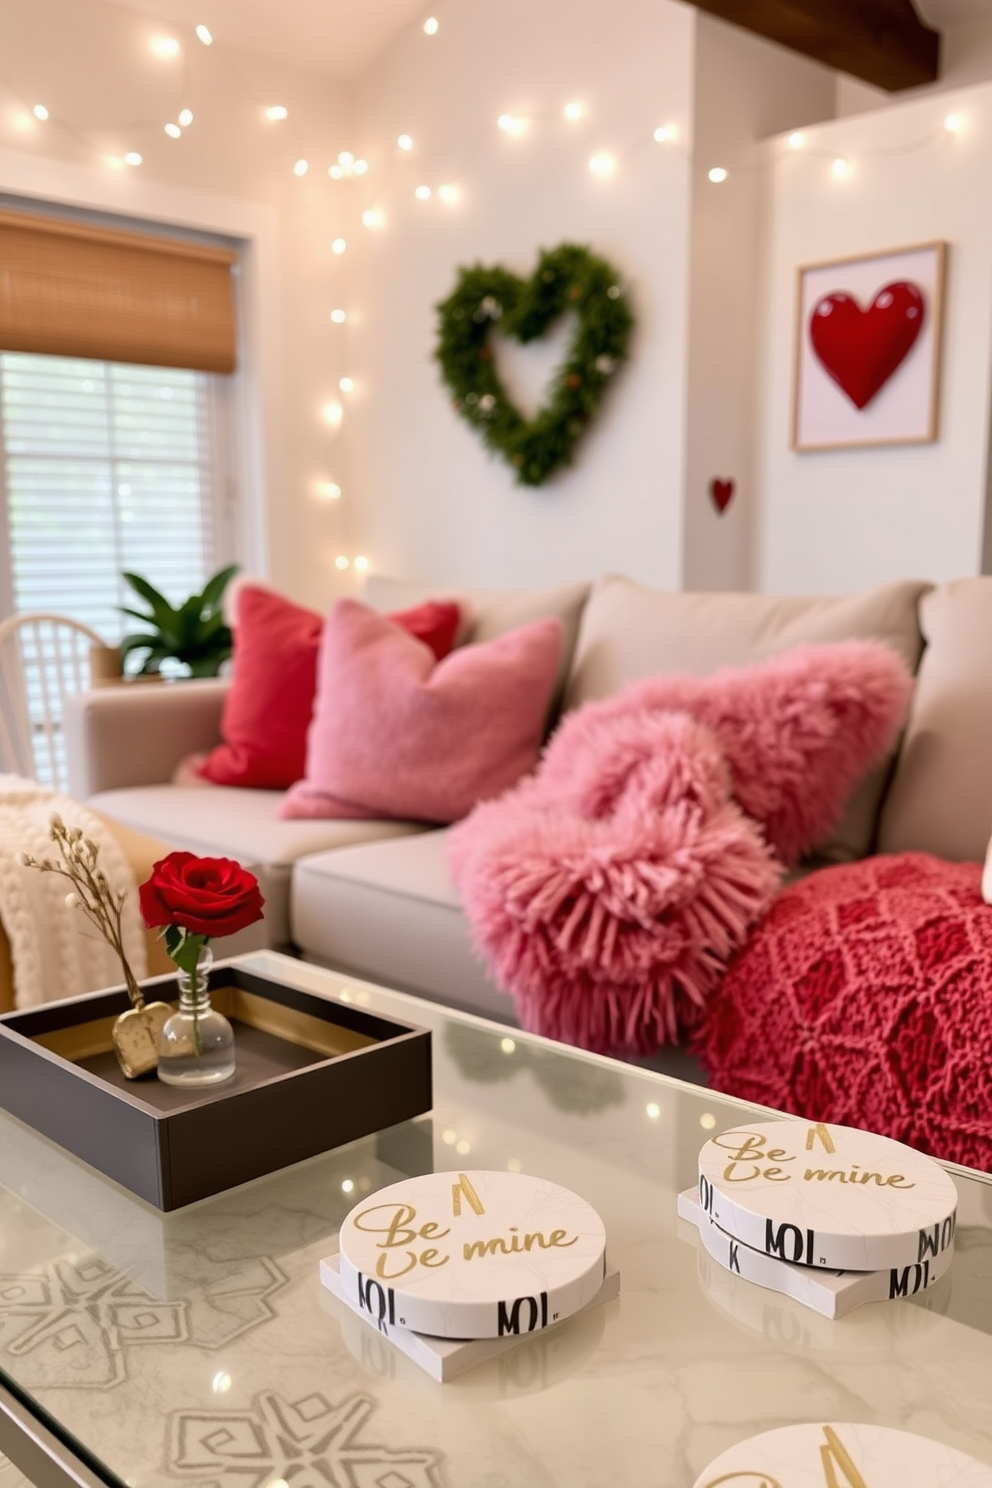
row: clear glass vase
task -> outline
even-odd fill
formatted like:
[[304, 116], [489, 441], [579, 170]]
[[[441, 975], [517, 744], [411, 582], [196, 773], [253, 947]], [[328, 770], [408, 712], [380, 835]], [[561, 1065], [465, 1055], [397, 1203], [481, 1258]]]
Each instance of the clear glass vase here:
[[194, 977], [180, 969], [178, 976], [180, 995], [179, 1008], [166, 1021], [158, 1037], [158, 1078], [169, 1085], [192, 1088], [215, 1085], [232, 1077], [236, 1068], [233, 1030], [228, 1020], [211, 1006], [208, 988], [208, 975], [213, 959], [212, 949], [205, 945], [200, 952]]

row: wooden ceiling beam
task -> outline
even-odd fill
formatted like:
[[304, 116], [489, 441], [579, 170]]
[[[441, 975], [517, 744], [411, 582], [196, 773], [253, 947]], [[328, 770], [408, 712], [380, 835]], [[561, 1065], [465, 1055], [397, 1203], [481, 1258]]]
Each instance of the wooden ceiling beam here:
[[940, 34], [920, 21], [912, 0], [691, 0], [697, 8], [890, 92], [935, 81], [939, 74]]

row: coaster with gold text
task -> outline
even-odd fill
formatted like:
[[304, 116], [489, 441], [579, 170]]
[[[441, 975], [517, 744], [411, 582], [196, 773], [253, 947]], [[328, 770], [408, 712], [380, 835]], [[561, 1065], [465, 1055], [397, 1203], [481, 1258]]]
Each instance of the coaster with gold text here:
[[605, 1274], [605, 1230], [599, 1215], [585, 1200], [556, 1184], [526, 1175], [497, 1171], [475, 1171], [468, 1173], [442, 1172], [403, 1180], [365, 1198], [347, 1216], [340, 1230], [340, 1275], [346, 1298], [378, 1316], [380, 1310], [389, 1325], [443, 1338], [480, 1339], [541, 1330], [581, 1310], [599, 1293]]
[[860, 1423], [795, 1424], [750, 1437], [722, 1454], [697, 1478], [693, 1488], [771, 1488], [939, 1488], [992, 1488], [992, 1467], [939, 1442], [912, 1433]]
[[699, 1199], [704, 1212], [728, 1235], [777, 1259], [836, 1270], [879, 1271], [933, 1261], [954, 1242], [957, 1191], [951, 1178], [934, 1160], [886, 1137], [851, 1128], [789, 1119], [741, 1126], [714, 1136], [700, 1149], [698, 1169]]

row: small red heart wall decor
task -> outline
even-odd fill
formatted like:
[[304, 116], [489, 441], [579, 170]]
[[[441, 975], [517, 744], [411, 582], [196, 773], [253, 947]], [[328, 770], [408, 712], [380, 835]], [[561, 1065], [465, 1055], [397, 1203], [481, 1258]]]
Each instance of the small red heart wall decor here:
[[837, 290], [821, 297], [813, 306], [809, 320], [809, 336], [814, 353], [827, 373], [859, 410], [864, 409], [899, 368], [916, 342], [925, 321], [925, 302], [919, 285], [901, 279], [885, 285], [865, 310], [851, 294]]
[[709, 490], [712, 501], [718, 513], [722, 515], [726, 510], [735, 495], [735, 483], [733, 479], [713, 478], [710, 483]]

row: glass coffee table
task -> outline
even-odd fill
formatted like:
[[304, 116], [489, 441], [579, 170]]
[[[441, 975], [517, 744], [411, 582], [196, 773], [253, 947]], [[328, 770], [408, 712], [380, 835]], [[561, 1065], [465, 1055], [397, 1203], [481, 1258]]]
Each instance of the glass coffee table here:
[[[992, 1465], [992, 1179], [951, 1167], [960, 1197], [955, 1259], [949, 1277], [916, 1298], [868, 1305], [834, 1322], [717, 1268], [676, 1214], [676, 1194], [695, 1181], [697, 1150], [710, 1134], [765, 1111], [690, 1085], [561, 1046], [266, 952], [241, 960], [247, 967], [327, 996], [363, 1005], [433, 1029], [434, 1113], [165, 1216], [0, 1112], [0, 1453], [0, 1488], [106, 1484], [143, 1488], [610, 1488], [614, 1485], [688, 1485], [721, 1452], [751, 1434], [795, 1422], [840, 1420], [900, 1427], [935, 1438]], [[589, 1199], [606, 1222], [609, 1258], [621, 1271], [621, 1297], [529, 1339], [442, 1387], [322, 1288], [318, 1272], [346, 1213], [364, 1193], [431, 1168], [521, 1170], [552, 1179]]]

